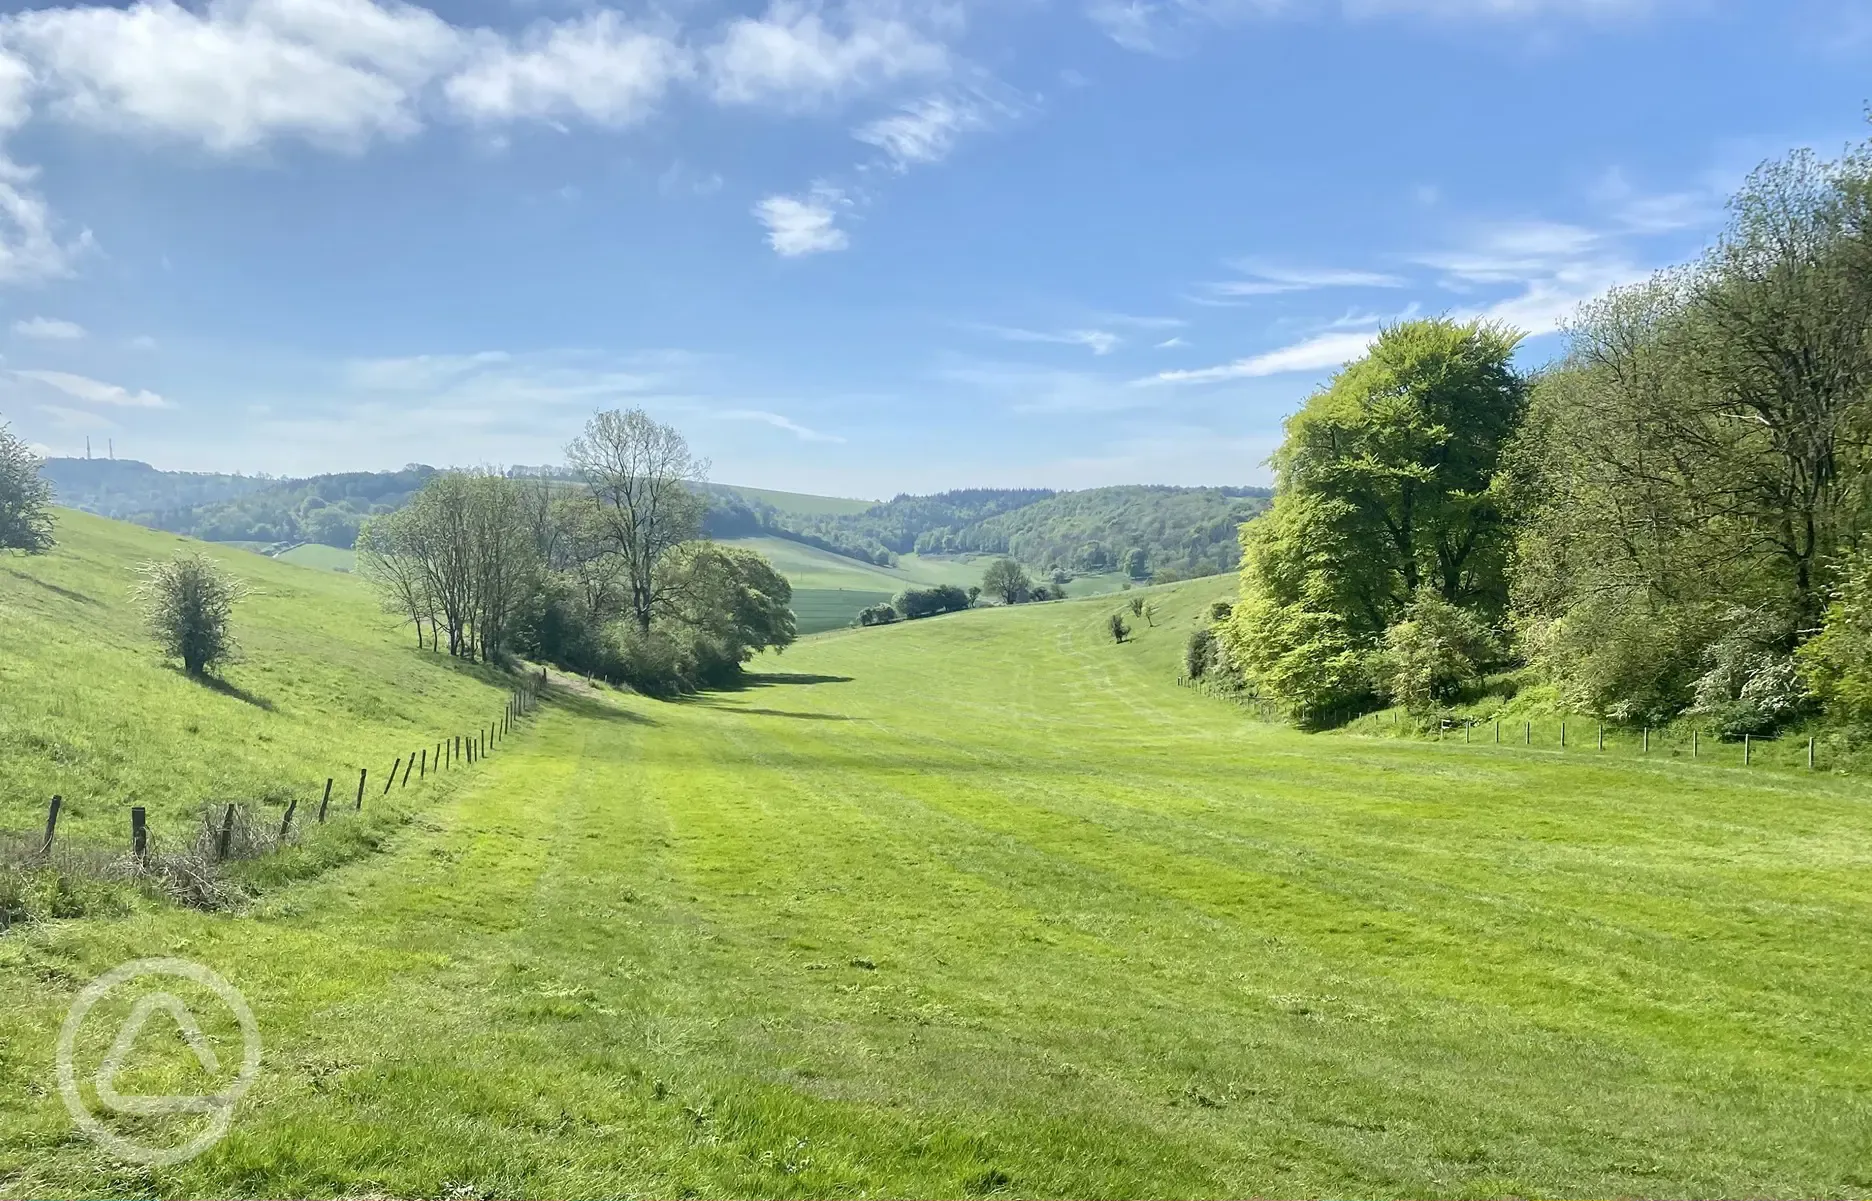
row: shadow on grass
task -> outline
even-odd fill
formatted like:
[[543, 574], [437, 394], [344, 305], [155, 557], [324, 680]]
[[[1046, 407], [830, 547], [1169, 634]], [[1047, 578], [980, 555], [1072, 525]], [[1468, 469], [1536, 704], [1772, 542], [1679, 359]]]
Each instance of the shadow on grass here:
[[619, 706], [607, 704], [598, 698], [578, 690], [549, 684], [542, 694], [542, 699], [562, 710], [582, 717], [658, 727], [661, 723], [648, 716]]
[[8, 569], [6, 573], [13, 577], [36, 585], [65, 599], [95, 607], [101, 606], [101, 602], [86, 594], [50, 583], [16, 570]]
[[275, 707], [270, 699], [260, 696], [226, 680], [208, 676], [196, 677], [197, 682], [210, 690], [237, 700], [268, 712], [274, 711]]
[[834, 683], [853, 682], [854, 677], [805, 673], [756, 673], [744, 676], [740, 682], [728, 690], [740, 690], [762, 687], [797, 685], [801, 686]]
[[805, 720], [828, 721], [850, 721], [855, 719], [847, 715], [788, 711], [765, 708], [750, 708], [728, 705], [707, 704], [704, 706], [717, 712], [733, 714], [781, 717]]

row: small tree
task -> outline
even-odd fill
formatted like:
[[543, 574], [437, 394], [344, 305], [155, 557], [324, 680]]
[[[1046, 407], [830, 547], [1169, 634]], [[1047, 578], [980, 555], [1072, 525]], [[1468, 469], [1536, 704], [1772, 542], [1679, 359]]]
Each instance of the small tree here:
[[1154, 620], [1156, 611], [1154, 603], [1146, 603], [1143, 607], [1142, 613], [1148, 625], [1154, 628]]
[[4, 424], [0, 424], [0, 549], [18, 550], [28, 554], [43, 553], [53, 545], [52, 493], [49, 485], [40, 474], [40, 459]]
[[1023, 567], [1011, 558], [1000, 558], [990, 565], [983, 577], [982, 588], [986, 593], [996, 596], [1008, 605], [1018, 604], [1028, 599], [1032, 588], [1032, 581]]
[[1130, 599], [1129, 604], [1130, 610], [1133, 616], [1138, 617], [1143, 617], [1146, 600], [1141, 596], [1137, 596]]
[[1405, 611], [1403, 620], [1387, 630], [1380, 665], [1381, 680], [1393, 698], [1414, 713], [1427, 711], [1439, 703], [1455, 699], [1463, 687], [1480, 677], [1481, 665], [1492, 653], [1492, 639], [1488, 630], [1475, 615], [1448, 602], [1432, 588], [1422, 588]]
[[151, 629], [166, 656], [181, 659], [186, 673], [199, 678], [210, 668], [230, 658], [237, 648], [230, 629], [232, 606], [246, 595], [246, 586], [202, 553], [180, 555], [173, 560], [147, 564], [136, 595]]
[[1108, 629], [1114, 641], [1118, 643], [1124, 642], [1130, 633], [1130, 629], [1125, 622], [1121, 612], [1113, 612], [1108, 619]]
[[980, 586], [972, 585], [967, 588], [968, 603], [970, 607], [974, 607], [978, 601], [982, 591]]

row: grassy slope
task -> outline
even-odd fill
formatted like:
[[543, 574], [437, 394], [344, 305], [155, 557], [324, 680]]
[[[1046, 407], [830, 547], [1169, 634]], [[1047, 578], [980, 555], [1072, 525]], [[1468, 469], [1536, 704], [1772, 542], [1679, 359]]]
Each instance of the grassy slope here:
[[356, 563], [356, 556], [353, 550], [306, 542], [276, 557], [280, 560], [302, 566], [344, 572], [354, 571]]
[[734, 485], [716, 485], [738, 494], [748, 500], [766, 503], [782, 511], [810, 516], [858, 514], [874, 507], [878, 502], [863, 499], [839, 498], [779, 491]]
[[[0, 556], [0, 629], [6, 630], [6, 654], [0, 657], [0, 830], [27, 830], [43, 822], [47, 799], [56, 792], [67, 799], [60, 826], [71, 838], [125, 843], [130, 806], [145, 805], [158, 839], [190, 819], [206, 798], [315, 801], [326, 777], [336, 776], [340, 795], [361, 766], [380, 778], [398, 755], [495, 716], [505, 692], [485, 670], [455, 666], [415, 649], [413, 634], [382, 613], [358, 580], [70, 511], [59, 512], [58, 548], [42, 557]], [[252, 587], [252, 595], [237, 608], [235, 626], [245, 660], [228, 668], [220, 691], [192, 681], [159, 658], [130, 600], [138, 564], [189, 549], [204, 549]]]
[[[1862, 933], [1872, 919], [1872, 810], [1852, 781], [1538, 751], [1298, 735], [1168, 683], [1190, 622], [1232, 583], [1226, 577], [1151, 590], [1159, 622], [1122, 647], [1102, 637], [1110, 599], [988, 610], [808, 640], [754, 688], [686, 703], [562, 704], [383, 855], [274, 896], [243, 916], [145, 912], [121, 921], [47, 924], [0, 940], [0, 1192], [320, 1195], [937, 1194], [1845, 1194], [1871, 1189], [1872, 1053], [1861, 1034], [1872, 992]], [[109, 1170], [71, 1128], [49, 1084], [52, 1038], [75, 991], [121, 959], [158, 952], [206, 960], [247, 992], [267, 1037], [267, 1067], [226, 1142], [190, 1165], [151, 1173]]]

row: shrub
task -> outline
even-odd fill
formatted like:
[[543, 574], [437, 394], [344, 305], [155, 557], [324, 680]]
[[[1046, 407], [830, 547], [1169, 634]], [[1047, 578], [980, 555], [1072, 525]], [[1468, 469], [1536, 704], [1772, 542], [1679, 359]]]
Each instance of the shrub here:
[[1493, 640], [1486, 626], [1475, 615], [1448, 602], [1435, 592], [1425, 588], [1404, 609], [1403, 619], [1386, 631], [1379, 667], [1380, 683], [1392, 698], [1414, 712], [1425, 712], [1437, 704], [1455, 699], [1464, 687], [1479, 678], [1482, 665], [1492, 653]]
[[1108, 619], [1108, 630], [1115, 643], [1123, 643], [1130, 633], [1130, 629], [1125, 622], [1121, 612], [1113, 612]]
[[1858, 553], [1846, 560], [1820, 633], [1795, 653], [1796, 662], [1815, 694], [1832, 716], [1857, 725], [1872, 724], [1872, 555]]
[[188, 675], [200, 678], [207, 670], [231, 658], [237, 648], [231, 629], [232, 606], [246, 595], [246, 585], [224, 571], [205, 554], [197, 553], [146, 565], [136, 595], [155, 638], [166, 656], [180, 659]]
[[14, 549], [30, 554], [42, 553], [53, 545], [52, 495], [50, 485], [40, 476], [40, 459], [5, 425], [0, 423], [0, 549]]
[[1185, 675], [1191, 679], [1201, 679], [1206, 675], [1213, 658], [1216, 645], [1216, 637], [1213, 628], [1203, 627], [1191, 632], [1186, 646], [1184, 659]]
[[870, 606], [861, 610], [858, 616], [858, 624], [865, 627], [895, 623], [898, 619], [898, 614], [891, 604], [885, 603]]
[[1209, 609], [1209, 617], [1214, 622], [1224, 622], [1232, 615], [1233, 605], [1230, 601], [1217, 601], [1212, 603]]

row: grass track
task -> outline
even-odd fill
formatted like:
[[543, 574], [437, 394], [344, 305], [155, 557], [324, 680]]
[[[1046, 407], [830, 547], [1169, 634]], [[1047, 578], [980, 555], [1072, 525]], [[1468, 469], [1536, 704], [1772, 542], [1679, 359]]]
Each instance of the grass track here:
[[[1872, 1190], [1872, 1057], [1862, 1027], [1872, 1007], [1872, 813], [1860, 784], [1722, 767], [1289, 733], [1168, 683], [1191, 618], [1230, 585], [1214, 579], [1153, 590], [1159, 623], [1121, 647], [1101, 636], [1110, 599], [991, 610], [809, 639], [772, 663], [759, 686], [679, 704], [566, 699], [378, 856], [280, 892], [242, 916], [149, 911], [111, 922], [48, 923], [0, 941], [0, 1193], [455, 1195], [978, 1194], [1862, 1195]], [[247, 991], [267, 1036], [268, 1067], [226, 1142], [192, 1164], [151, 1174], [110, 1169], [78, 1138], [47, 1086], [52, 1034], [77, 988], [121, 959], [158, 952], [205, 960]]]

